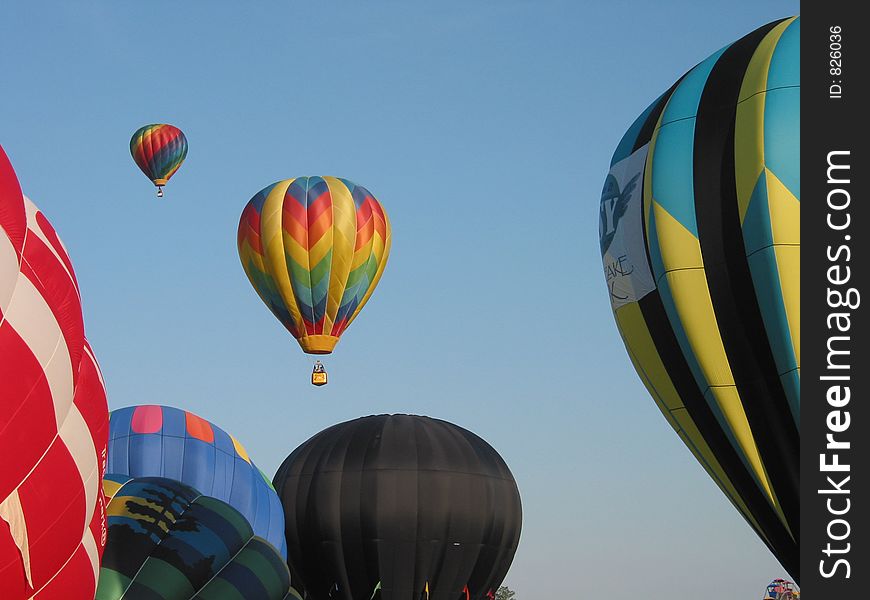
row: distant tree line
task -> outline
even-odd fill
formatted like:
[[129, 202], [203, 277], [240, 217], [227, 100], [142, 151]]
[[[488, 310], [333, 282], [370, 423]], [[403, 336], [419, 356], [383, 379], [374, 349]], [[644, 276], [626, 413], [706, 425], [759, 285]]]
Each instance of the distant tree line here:
[[495, 600], [516, 600], [516, 592], [512, 590], [506, 586], [500, 586], [495, 595]]

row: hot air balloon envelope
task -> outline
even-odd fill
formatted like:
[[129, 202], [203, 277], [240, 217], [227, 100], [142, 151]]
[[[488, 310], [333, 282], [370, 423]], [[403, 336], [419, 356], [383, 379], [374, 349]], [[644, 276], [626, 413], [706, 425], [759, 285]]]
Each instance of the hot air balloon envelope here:
[[357, 316], [372, 294], [385, 268], [390, 249], [391, 233], [389, 222], [383, 207], [368, 190], [347, 180], [330, 177], [302, 177], [278, 182], [262, 190], [249, 201], [241, 216], [238, 232], [238, 248], [241, 261], [249, 280], [264, 303], [295, 338], [306, 353], [325, 354], [332, 352], [341, 335]]
[[162, 196], [162, 188], [180, 167], [187, 155], [188, 149], [188, 142], [182, 131], [174, 126], [166, 124], [152, 124], [141, 127], [133, 135], [130, 142], [130, 152], [137, 165], [142, 171], [158, 188], [158, 196]]
[[699, 63], [643, 112], [618, 144], [601, 196], [599, 228], [606, 281], [617, 325], [637, 372], [669, 422], [724, 493], [788, 571], [799, 580], [799, 538], [800, 278], [800, 19], [796, 17], [765, 25]]
[[38, 595], [38, 599], [92, 600], [105, 534], [105, 509], [99, 484], [105, 459], [107, 432], [107, 408], [105, 391], [97, 363], [84, 335], [79, 290], [70, 258], [51, 224], [31, 201], [23, 196], [11, 165], [0, 147], [0, 457], [0, 572], [0, 589], [3, 600], [20, 600]]
[[179, 600], [197, 598], [245, 598], [249, 600], [281, 600], [291, 597], [287, 566], [271, 544], [254, 535], [246, 519], [229, 505], [215, 498], [203, 495], [189, 486], [166, 478], [132, 478], [110, 474], [106, 480], [106, 492], [113, 497], [108, 505], [108, 537], [96, 600], [119, 600], [123, 598], [161, 598]]
[[382, 600], [419, 600], [424, 593], [431, 600], [457, 600], [467, 587], [470, 599], [479, 600], [500, 585], [512, 561], [519, 539], [522, 519], [519, 492], [510, 470], [495, 450], [477, 435], [450, 423], [426, 417], [406, 415], [381, 415], [362, 418], [332, 426], [306, 441], [285, 460], [274, 479], [285, 511], [288, 554], [294, 585], [301, 585], [312, 600], [368, 600], [377, 589]]
[[141, 405], [111, 411], [107, 472], [134, 477], [158, 476], [174, 479], [230, 504], [249, 521], [255, 533], [273, 544], [283, 556], [287, 555], [284, 538], [284, 520], [280, 502], [269, 480], [255, 465], [240, 442], [219, 427], [190, 412], [171, 407], [154, 405]]

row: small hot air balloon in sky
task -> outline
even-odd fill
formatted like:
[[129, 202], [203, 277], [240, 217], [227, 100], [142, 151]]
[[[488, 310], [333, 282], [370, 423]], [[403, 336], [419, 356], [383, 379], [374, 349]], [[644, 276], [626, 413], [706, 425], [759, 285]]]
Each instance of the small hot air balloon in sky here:
[[142, 171], [154, 184], [157, 188], [157, 196], [162, 198], [163, 192], [162, 188], [179, 168], [185, 159], [188, 151], [188, 145], [187, 140], [183, 132], [175, 126], [167, 124], [152, 124], [141, 127], [133, 135], [130, 142], [130, 152], [137, 165]]
[[787, 570], [799, 581], [800, 233], [800, 19], [796, 17], [767, 24], [699, 63], [646, 109], [625, 134], [615, 152], [600, 200], [599, 232], [606, 279], [616, 322], [633, 364], [664, 416], [724, 493]]
[[327, 428], [300, 445], [284, 462], [273, 479], [285, 511], [289, 563], [294, 585], [311, 600], [366, 600], [380, 594], [381, 600], [482, 600], [501, 584], [511, 564], [519, 542], [522, 520], [520, 495], [515, 480], [501, 456], [483, 439], [471, 432], [446, 421], [414, 415], [379, 415], [360, 418]]
[[4, 153], [0, 147], [0, 457], [0, 572], [0, 596], [5, 600], [43, 599], [92, 600], [105, 539], [105, 507], [100, 486], [105, 460], [108, 429], [106, 394], [99, 368], [84, 334], [80, 294], [70, 258], [51, 224], [30, 200], [23, 196], [16, 177]]
[[234, 437], [215, 425], [188, 411], [166, 406], [152, 405], [140, 405], [113, 410], [110, 415], [107, 472], [135, 477], [157, 476], [170, 478], [191, 486], [203, 493], [229, 503], [249, 521], [255, 533], [273, 544], [282, 556], [286, 555], [283, 512], [278, 497], [269, 480], [255, 465], [240, 442]]
[[762, 600], [800, 600], [800, 592], [792, 582], [779, 578], [772, 581], [767, 587], [764, 596]]
[[[340, 337], [368, 301], [384, 271], [390, 251], [391, 239], [390, 224], [383, 206], [368, 190], [347, 180], [333, 177], [302, 177], [278, 182], [260, 191], [248, 203], [242, 212], [238, 232], [238, 250], [242, 265], [254, 289], [273, 314], [296, 339], [304, 352], [311, 354], [327, 354], [333, 351]], [[325, 371], [315, 370], [311, 383], [326, 383]]]
[[288, 567], [275, 548], [265, 540], [255, 535], [246, 519], [228, 504], [174, 480], [156, 477], [134, 478], [109, 474], [104, 481], [105, 493], [112, 498], [108, 504], [108, 536], [96, 596], [96, 600], [119, 600], [123, 598], [208, 599], [287, 600], [300, 597], [290, 586]]

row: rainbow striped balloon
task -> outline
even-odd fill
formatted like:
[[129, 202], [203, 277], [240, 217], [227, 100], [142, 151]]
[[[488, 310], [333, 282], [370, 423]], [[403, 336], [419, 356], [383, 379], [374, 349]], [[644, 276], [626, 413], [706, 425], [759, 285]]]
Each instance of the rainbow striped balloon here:
[[141, 127], [133, 135], [130, 142], [130, 149], [132, 157], [141, 170], [158, 188], [158, 196], [162, 196], [162, 188], [179, 168], [185, 159], [188, 151], [187, 139], [181, 130], [171, 125], [165, 124], [152, 124]]
[[253, 197], [242, 212], [238, 233], [238, 249], [243, 268], [260, 298], [295, 338], [307, 354], [326, 354], [332, 352], [340, 336], [359, 313], [370, 297], [385, 268], [391, 244], [390, 223], [382, 206], [368, 190], [347, 180], [333, 177], [302, 177], [278, 182], [262, 190]]

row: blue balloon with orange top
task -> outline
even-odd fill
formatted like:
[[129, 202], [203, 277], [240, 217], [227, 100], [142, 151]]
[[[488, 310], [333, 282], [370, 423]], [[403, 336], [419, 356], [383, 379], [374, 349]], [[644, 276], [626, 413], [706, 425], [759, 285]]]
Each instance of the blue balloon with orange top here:
[[255, 465], [240, 442], [229, 433], [191, 412], [167, 406], [151, 405], [137, 405], [110, 412], [110, 434], [106, 472], [134, 477], [161, 477], [173, 479], [230, 504], [248, 520], [255, 534], [267, 540], [286, 558], [283, 510], [279, 499], [269, 479]]

